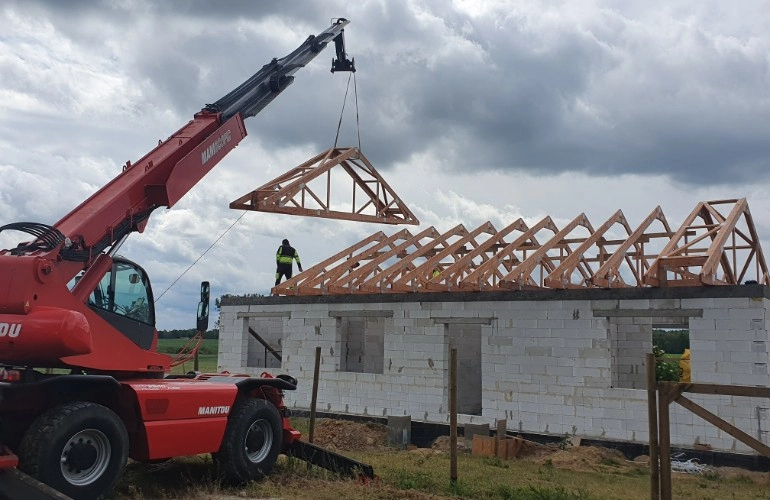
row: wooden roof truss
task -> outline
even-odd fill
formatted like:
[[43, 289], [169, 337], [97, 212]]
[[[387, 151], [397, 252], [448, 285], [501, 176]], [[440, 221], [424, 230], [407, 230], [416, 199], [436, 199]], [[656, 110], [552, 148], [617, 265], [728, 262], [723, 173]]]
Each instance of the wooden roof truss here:
[[332, 148], [322, 153], [230, 203], [230, 208], [246, 210], [377, 223], [418, 225], [419, 221], [361, 152], [356, 148]]
[[749, 279], [770, 286], [767, 268], [746, 199], [700, 202], [677, 230], [672, 230], [661, 208], [657, 206], [634, 230], [620, 210], [595, 229], [585, 215], [581, 214], [560, 229], [549, 216], [530, 226], [521, 218], [498, 231], [489, 221], [470, 231], [460, 224], [443, 233], [431, 227], [415, 235], [404, 229], [391, 236], [378, 232], [297, 275], [273, 289], [274, 294], [291, 295], [476, 291], [570, 288], [599, 288], [689, 286], [741, 284]]
[[[742, 283], [750, 275], [752, 280], [767, 284], [768, 278], [767, 268], [746, 199], [733, 199], [698, 203], [657, 257], [645, 274], [645, 284], [656, 286], [724, 285]], [[729, 210], [718, 209], [724, 206]]]
[[[643, 286], [644, 274], [649, 270], [651, 261], [656, 255], [648, 255], [649, 243], [654, 240], [669, 239], [673, 234], [660, 206], [657, 206], [627, 238], [614, 240], [603, 240], [601, 249], [599, 267], [591, 280], [592, 284], [598, 287], [609, 288], [639, 287]], [[656, 220], [662, 227], [663, 231], [654, 232], [650, 230]], [[629, 225], [623, 224], [627, 231]], [[648, 243], [648, 250], [644, 248]]]

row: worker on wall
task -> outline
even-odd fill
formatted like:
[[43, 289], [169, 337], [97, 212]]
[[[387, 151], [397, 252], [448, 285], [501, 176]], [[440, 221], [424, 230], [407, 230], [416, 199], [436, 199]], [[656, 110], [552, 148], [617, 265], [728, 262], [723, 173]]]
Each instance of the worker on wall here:
[[292, 260], [296, 260], [299, 271], [302, 272], [303, 270], [298, 253], [294, 248], [290, 246], [288, 239], [283, 239], [282, 244], [278, 249], [276, 255], [276, 261], [277, 265], [275, 285], [277, 286], [280, 282], [283, 275], [288, 279], [292, 278], [293, 266]]

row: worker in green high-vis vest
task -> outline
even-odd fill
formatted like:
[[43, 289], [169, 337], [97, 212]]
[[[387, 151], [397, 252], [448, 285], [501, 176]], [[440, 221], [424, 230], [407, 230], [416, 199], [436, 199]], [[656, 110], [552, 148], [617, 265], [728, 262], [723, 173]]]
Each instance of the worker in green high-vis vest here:
[[280, 282], [282, 277], [284, 276], [288, 279], [292, 278], [293, 268], [292, 260], [296, 261], [299, 271], [302, 272], [303, 270], [298, 253], [289, 243], [288, 239], [283, 239], [282, 244], [278, 249], [276, 255], [276, 261], [277, 265], [275, 285], [277, 286]]

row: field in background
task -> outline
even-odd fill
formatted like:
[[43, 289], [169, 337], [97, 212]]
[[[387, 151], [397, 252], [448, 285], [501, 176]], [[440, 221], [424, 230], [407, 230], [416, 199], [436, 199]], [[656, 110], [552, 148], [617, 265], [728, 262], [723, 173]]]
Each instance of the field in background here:
[[[217, 372], [217, 363], [218, 343], [218, 339], [204, 339], [199, 350], [199, 371], [204, 372]], [[158, 339], [158, 352], [173, 355], [179, 352], [189, 341], [189, 339]], [[192, 360], [176, 367], [171, 372], [177, 374], [188, 372], [194, 370], [194, 363]]]

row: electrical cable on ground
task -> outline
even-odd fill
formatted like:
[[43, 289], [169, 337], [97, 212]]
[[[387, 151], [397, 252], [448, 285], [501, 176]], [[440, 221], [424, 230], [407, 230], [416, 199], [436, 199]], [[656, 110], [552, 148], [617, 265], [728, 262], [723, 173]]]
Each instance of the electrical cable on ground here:
[[712, 470], [706, 465], [700, 464], [697, 458], [692, 458], [685, 461], [680, 459], [684, 457], [684, 453], [678, 453], [673, 455], [672, 454], [671, 466], [671, 470], [679, 472], [703, 474]]
[[243, 217], [247, 211], [243, 211], [243, 212], [214, 242], [187, 268], [156, 298], [154, 302], [157, 303], [165, 294], [171, 288], [199, 261], [226, 235], [229, 230], [233, 228]]

